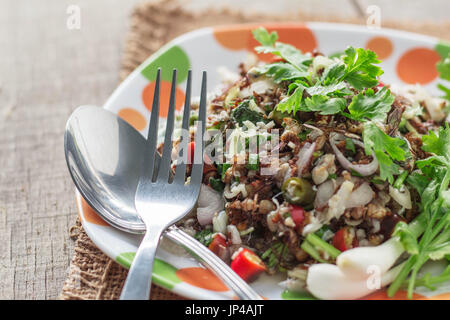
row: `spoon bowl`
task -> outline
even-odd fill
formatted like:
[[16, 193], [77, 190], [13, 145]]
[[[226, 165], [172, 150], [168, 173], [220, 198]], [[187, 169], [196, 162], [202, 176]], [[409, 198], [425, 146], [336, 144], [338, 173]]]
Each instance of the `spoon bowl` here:
[[102, 108], [91, 106], [81, 106], [72, 114], [67, 123], [65, 135], [65, 150], [67, 164], [74, 183], [87, 203], [92, 207], [111, 225], [123, 231], [138, 234], [143, 234], [146, 228], [136, 211], [134, 204], [134, 199], [140, 173], [140, 160], [142, 159], [145, 142], [144, 137], [125, 121], [114, 114]]
[[[136, 234], [144, 234], [146, 229], [135, 208], [135, 195], [140, 176], [140, 167], [146, 139], [130, 125], [115, 114], [105, 109], [94, 106], [82, 106], [75, 110], [67, 122], [65, 136], [65, 151], [66, 161], [72, 178], [79, 192], [86, 201], [106, 222], [120, 230]], [[196, 259], [218, 276], [241, 300], [262, 300], [261, 296], [257, 293], [227, 265], [206, 247], [174, 225], [163, 232], [164, 236], [180, 245], [185, 249]]]

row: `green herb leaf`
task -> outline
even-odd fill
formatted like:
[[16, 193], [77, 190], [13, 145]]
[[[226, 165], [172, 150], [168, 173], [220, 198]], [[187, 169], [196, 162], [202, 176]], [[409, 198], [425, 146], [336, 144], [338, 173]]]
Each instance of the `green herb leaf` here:
[[318, 112], [322, 115], [329, 115], [336, 114], [341, 112], [345, 109], [346, 105], [346, 100], [343, 98], [329, 98], [325, 96], [317, 95], [311, 97], [304, 100], [305, 105], [306, 107], [305, 111]]
[[253, 30], [252, 31], [253, 36], [261, 45], [266, 46], [274, 46], [275, 43], [278, 38], [277, 32], [273, 32], [269, 34], [265, 28], [261, 27], [258, 28]]
[[380, 166], [380, 177], [392, 183], [394, 182], [394, 175], [398, 175], [401, 167], [394, 163], [392, 159], [399, 161], [403, 161], [405, 158], [405, 152], [403, 148], [405, 141], [400, 138], [394, 138], [389, 136], [385, 133], [372, 122], [365, 122], [364, 127], [363, 136], [365, 151], [367, 155], [372, 155], [374, 154], [378, 161]]
[[270, 64], [266, 64], [259, 67], [255, 67], [254, 71], [260, 74], [264, 74], [267, 76], [272, 78], [275, 83], [279, 83], [283, 81], [293, 81], [298, 79], [302, 79], [308, 76], [310, 74], [305, 70], [300, 70], [289, 63], [278, 62]]
[[[240, 125], [242, 126], [244, 121], [249, 121], [256, 124], [258, 122], [267, 122], [266, 118], [265, 118], [263, 113], [259, 112], [253, 108], [251, 106], [252, 102], [254, 105], [254, 101], [251, 99], [247, 99], [240, 103], [236, 108], [231, 111], [231, 118]], [[256, 108], [258, 108], [257, 105]]]
[[[433, 157], [445, 164], [450, 164], [450, 127], [448, 123], [443, 127], [439, 128], [438, 134], [432, 131], [429, 134], [422, 137], [423, 143], [422, 149], [425, 151], [436, 154], [437, 157]], [[442, 156], [445, 160], [441, 158]]]
[[194, 235], [195, 239], [196, 239], [204, 245], [207, 246], [209, 246], [213, 239], [213, 235], [214, 235], [213, 231], [208, 229], [205, 229], [198, 232]]
[[218, 179], [211, 177], [210, 176], [209, 183], [213, 189], [221, 193], [225, 190], [224, 189], [225, 185], [224, 184], [221, 180], [222, 179]]
[[365, 120], [386, 121], [387, 114], [390, 110], [391, 106], [395, 99], [391, 94], [389, 90], [384, 87], [375, 94], [372, 89], [367, 89], [364, 93], [360, 93], [353, 97], [352, 101], [348, 107], [349, 115], [345, 114], [351, 119], [361, 121]]
[[280, 57], [290, 63], [295, 67], [301, 71], [306, 71], [308, 66], [311, 64], [312, 60], [311, 56], [308, 54], [304, 54], [296, 48], [288, 44], [277, 42], [276, 41], [278, 37], [275, 31], [270, 34], [263, 28], [259, 28], [253, 31], [253, 35], [255, 39], [262, 45], [255, 48], [258, 53], [271, 53]]
[[343, 56], [343, 60], [346, 65], [345, 73], [342, 79], [346, 81], [357, 90], [362, 90], [365, 88], [370, 88], [375, 86], [379, 83], [377, 77], [383, 74], [383, 72], [380, 67], [375, 65], [381, 62], [381, 61], [377, 59], [377, 55], [372, 51], [359, 48], [348, 47], [345, 51], [345, 55]]
[[398, 222], [393, 233], [393, 236], [397, 236], [400, 237], [400, 240], [406, 251], [411, 254], [417, 254], [419, 251], [419, 246], [416, 237], [405, 222]]
[[304, 86], [302, 85], [297, 85], [297, 86], [293, 94], [285, 98], [277, 105], [277, 109], [282, 112], [284, 112], [291, 113], [295, 115], [296, 112], [300, 110], [303, 96]]

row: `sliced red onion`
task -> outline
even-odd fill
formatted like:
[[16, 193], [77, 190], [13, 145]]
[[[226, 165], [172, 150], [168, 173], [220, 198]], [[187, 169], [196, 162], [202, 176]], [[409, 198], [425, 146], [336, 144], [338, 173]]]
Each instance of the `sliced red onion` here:
[[[330, 137], [330, 143], [333, 150], [338, 160], [343, 167], [348, 170], [353, 170], [362, 175], [363, 176], [369, 176], [375, 173], [378, 169], [379, 165], [377, 160], [374, 155], [372, 162], [368, 164], [352, 164], [344, 155], [339, 149], [336, 145], [337, 141], [336, 141], [338, 136], [335, 134]], [[364, 147], [364, 144], [358, 140], [352, 139], [355, 144], [361, 147]]]
[[315, 150], [316, 144], [315, 142], [311, 144], [307, 142], [304, 145], [298, 154], [298, 160], [296, 163], [298, 170], [297, 175], [300, 176], [304, 173], [304, 170], [308, 167], [312, 160], [313, 154]]

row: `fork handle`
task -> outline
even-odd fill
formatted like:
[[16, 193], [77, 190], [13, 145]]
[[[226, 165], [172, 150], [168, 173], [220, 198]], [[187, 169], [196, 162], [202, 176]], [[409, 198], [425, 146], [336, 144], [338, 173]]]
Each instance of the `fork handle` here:
[[153, 266], [156, 251], [163, 228], [153, 228], [149, 230], [148, 229], [136, 253], [127, 276], [126, 281], [121, 293], [120, 300], [148, 300], [150, 296], [151, 285]]
[[241, 300], [262, 300], [262, 297], [258, 294], [221, 259], [201, 243], [174, 225], [165, 230], [164, 236], [184, 247], [195, 259], [199, 261], [222, 280]]

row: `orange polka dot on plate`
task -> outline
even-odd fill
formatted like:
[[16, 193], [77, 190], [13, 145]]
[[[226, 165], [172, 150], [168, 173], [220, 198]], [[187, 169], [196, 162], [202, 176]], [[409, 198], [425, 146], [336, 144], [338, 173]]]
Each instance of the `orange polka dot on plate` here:
[[105, 226], [109, 226], [109, 224], [105, 222], [91, 206], [82, 198], [81, 201], [81, 209], [83, 213], [84, 217], [85, 220], [93, 224]]
[[373, 51], [377, 54], [378, 58], [382, 60], [386, 59], [392, 54], [393, 50], [393, 45], [390, 39], [380, 36], [379, 36], [371, 38], [366, 45], [366, 49], [369, 49]]
[[423, 85], [432, 81], [438, 77], [438, 73], [436, 69], [436, 63], [440, 61], [440, 55], [435, 51], [428, 48], [419, 47], [406, 51], [400, 58], [397, 64], [397, 73], [401, 80], [412, 85], [418, 83]]
[[213, 35], [217, 42], [224, 47], [230, 50], [241, 50], [247, 47], [249, 37], [252, 37], [251, 30], [251, 26], [237, 26], [235, 27], [218, 27], [213, 30]]
[[143, 130], [146, 126], [146, 120], [144, 116], [138, 111], [134, 109], [130, 108], [124, 108], [120, 110], [119, 109], [118, 116], [120, 117], [127, 122], [132, 126], [138, 131]]
[[190, 268], [185, 268], [177, 270], [176, 275], [182, 281], [194, 286], [208, 290], [220, 292], [224, 292], [229, 290], [222, 281], [218, 278], [210, 271], [206, 269], [198, 267], [192, 267]]
[[[167, 81], [162, 80], [160, 90], [160, 117], [167, 118], [170, 97], [171, 83]], [[155, 82], [151, 82], [143, 89], [142, 96], [143, 102], [146, 108], [151, 112], [153, 102], [153, 98], [155, 86]], [[178, 111], [184, 104], [185, 93], [180, 89], [176, 87], [176, 99], [175, 106]]]

